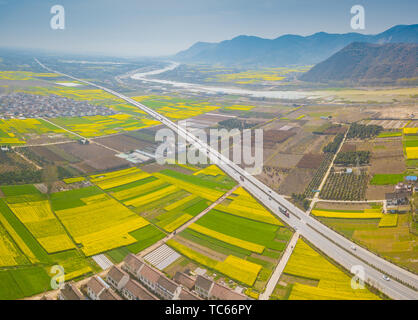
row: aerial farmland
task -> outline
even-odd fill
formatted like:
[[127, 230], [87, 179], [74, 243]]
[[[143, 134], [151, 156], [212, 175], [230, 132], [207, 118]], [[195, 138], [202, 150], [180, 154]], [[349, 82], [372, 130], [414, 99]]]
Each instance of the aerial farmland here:
[[[130, 300], [138, 312], [148, 308], [148, 300], [172, 300], [167, 308], [161, 303], [152, 304], [154, 315], [197, 317], [210, 310], [196, 307], [210, 302], [212, 314], [241, 315], [245, 308], [249, 318], [259, 318], [261, 299], [279, 315], [287, 300], [380, 300], [418, 300], [418, 116], [417, 25], [406, 25], [403, 19], [413, 8], [388, 20], [377, 9], [361, 27], [361, 5], [353, 6], [359, 13], [348, 24], [332, 3], [329, 8], [339, 33], [322, 31], [329, 21], [305, 3], [297, 9], [304, 21], [286, 11], [292, 22], [277, 16], [290, 26], [297, 21], [301, 35], [291, 34], [268, 17], [278, 13], [276, 3], [252, 4], [250, 21], [242, 11], [246, 5], [212, 3], [207, 9], [197, 2], [186, 8], [181, 2], [168, 5], [162, 17], [154, 6], [128, 1], [112, 11], [107, 3], [96, 4], [97, 15], [88, 31], [80, 18], [80, 0], [74, 0], [71, 5], [33, 4], [33, 15], [51, 12], [54, 18], [41, 29], [27, 27], [27, 34], [39, 31], [39, 44], [20, 34], [21, 26], [9, 31], [15, 41], [3, 36], [0, 45], [0, 300]], [[23, 5], [0, 1], [1, 15]], [[210, 30], [206, 36], [202, 29], [210, 16]], [[4, 23], [12, 18], [0, 19], [0, 30], [8, 30]], [[191, 308], [178, 300], [196, 300]], [[252, 35], [268, 25], [261, 36]], [[83, 3], [87, 10], [96, 0]], [[237, 19], [223, 20], [233, 12]], [[68, 14], [67, 25], [59, 16]], [[266, 18], [259, 21], [261, 10]]]

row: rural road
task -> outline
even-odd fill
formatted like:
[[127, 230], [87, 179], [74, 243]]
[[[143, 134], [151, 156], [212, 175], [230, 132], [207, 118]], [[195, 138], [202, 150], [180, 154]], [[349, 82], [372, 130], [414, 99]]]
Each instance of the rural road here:
[[95, 144], [100, 146], [117, 153], [120, 153], [121, 151], [115, 149], [102, 144], [98, 142], [87, 138], [69, 130], [48, 120], [44, 118], [39, 118], [63, 130], [82, 139], [88, 140]]
[[276, 267], [267, 284], [264, 292], [259, 296], [259, 300], [268, 300], [273, 292], [275, 287], [281, 276], [294, 249], [299, 238], [299, 233], [295, 232], [292, 237], [287, 246], [285, 251]]
[[[191, 143], [208, 156], [211, 161], [216, 164], [226, 173], [238, 182], [267, 208], [310, 242], [321, 251], [348, 270], [351, 270], [353, 266], [361, 266], [365, 273], [365, 281], [393, 299], [403, 299], [418, 300], [418, 276], [374, 254], [363, 248], [357, 246], [352, 242], [311, 217], [251, 175], [192, 134], [180, 126], [153, 110], [131, 98], [99, 85], [50, 69], [35, 59], [38, 64], [45, 69], [103, 90], [120, 98], [144, 111], [168, 127]], [[282, 214], [280, 208], [290, 211], [289, 217]], [[386, 275], [390, 277], [389, 281], [382, 279]], [[351, 246], [356, 246], [357, 250], [352, 250]]]
[[[330, 164], [325, 175], [324, 176], [321, 182], [321, 183], [317, 189], [319, 190], [323, 190], [322, 189], [325, 184], [328, 177], [330, 173], [336, 158], [337, 158], [338, 154], [342, 148], [346, 139], [348, 133], [348, 129], [345, 134], [343, 139], [340, 144], [339, 147], [334, 155]], [[319, 199], [319, 193], [321, 192], [315, 192], [314, 196], [312, 200], [309, 208], [307, 212], [309, 214], [314, 207], [316, 203]]]

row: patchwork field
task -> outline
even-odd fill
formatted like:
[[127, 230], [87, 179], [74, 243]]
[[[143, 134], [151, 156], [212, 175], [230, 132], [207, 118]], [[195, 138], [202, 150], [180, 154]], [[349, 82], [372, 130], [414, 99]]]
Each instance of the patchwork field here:
[[10, 209], [27, 228], [48, 253], [51, 253], [63, 251], [75, 248], [74, 244], [69, 237], [60, 223], [54, 215], [47, 200], [37, 201], [28, 201], [27, 196], [16, 196], [14, 197], [10, 197], [6, 200]]
[[32, 138], [32, 136], [40, 136], [48, 134], [52, 134], [64, 136], [72, 136], [63, 130], [41, 119], [7, 119], [9, 120], [0, 119], [0, 145], [19, 145], [26, 144], [26, 140]]
[[[128, 234], [149, 224], [146, 220], [138, 216], [115, 200], [97, 190], [93, 187], [89, 187], [82, 191], [74, 190], [59, 193], [51, 196], [52, 205], [58, 217], [62, 222], [76, 243], [81, 245], [81, 249], [86, 256], [90, 256], [110, 250], [119, 247], [135, 243], [136, 239]], [[82, 193], [90, 193], [94, 193], [90, 195]]]
[[0, 79], [3, 80], [15, 80], [13, 81], [20, 80], [34, 80], [40, 78], [53, 78], [58, 77], [58, 75], [54, 73], [37, 73], [25, 71], [0, 71]]
[[193, 100], [167, 96], [156, 96], [153, 95], [149, 96], [142, 96], [132, 97], [132, 99], [142, 103], [148, 107], [153, 109], [165, 116], [173, 120], [178, 120], [190, 118], [198, 115], [216, 110], [220, 108], [219, 106], [215, 106], [206, 101]]
[[242, 188], [238, 188], [227, 200], [217, 206], [184, 231], [175, 237], [175, 241], [168, 244], [189, 259], [215, 272], [220, 272], [227, 280], [232, 279], [247, 286], [252, 287], [255, 295], [262, 291], [291, 236], [291, 232], [278, 220], [259, 204]]
[[[0, 262], [0, 277], [3, 285], [7, 283], [9, 287], [1, 286], [0, 291], [0, 299], [18, 299], [41, 292], [49, 288], [50, 284], [50, 277], [48, 273], [51, 266], [58, 264], [64, 267], [66, 280], [77, 278], [96, 271], [98, 267], [77, 250], [75, 245], [65, 231], [61, 223], [52, 212], [49, 203], [41, 193], [32, 185], [24, 185], [20, 186], [4, 186], [0, 187], [5, 199], [0, 199], [0, 248], [2, 252]], [[3, 267], [12, 267], [13, 269]]]
[[360, 219], [352, 218], [348, 219], [340, 218], [332, 218], [318, 217], [321, 221], [343, 234], [347, 237], [360, 244], [401, 266], [408, 268], [414, 272], [418, 272], [418, 263], [416, 259], [417, 241], [417, 235], [412, 232], [410, 226], [410, 214], [385, 214], [379, 219]]
[[114, 188], [126, 184], [139, 180], [149, 177], [151, 176], [147, 173], [142, 171], [134, 167], [126, 169], [103, 174], [94, 175], [90, 177], [90, 180], [104, 190]]
[[312, 210], [312, 215], [319, 217], [335, 218], [352, 219], [379, 219], [385, 216], [382, 212], [382, 208], [377, 208], [375, 209], [365, 209], [361, 211], [338, 210], [326, 209], [316, 209]]
[[15, 266], [21, 264], [25, 264], [27, 261], [24, 256], [20, 251], [16, 244], [13, 241], [1, 223], [0, 225], [0, 267], [6, 267]]
[[194, 172], [193, 176], [169, 169], [165, 169], [151, 174], [136, 168], [132, 168], [101, 175], [96, 175], [91, 177], [91, 181], [107, 191], [116, 199], [133, 210], [149, 219], [154, 223], [168, 232], [172, 232], [186, 222], [202, 211], [213, 201], [221, 197], [224, 192], [233, 187], [235, 183], [229, 178], [225, 176], [223, 172], [214, 167], [209, 167], [200, 171]]
[[23, 92], [36, 95], [56, 95], [65, 97], [70, 99], [88, 101], [94, 102], [95, 101], [103, 101], [110, 100], [116, 103], [123, 103], [123, 100], [118, 99], [114, 96], [102, 90], [98, 89], [77, 88], [73, 88], [64, 86], [59, 86], [51, 84], [51, 86], [45, 87], [27, 87], [22, 90], [16, 90], [16, 92]]
[[342, 299], [355, 300], [372, 300], [379, 299], [378, 297], [366, 289], [361, 289], [355, 290], [351, 288], [351, 277], [330, 262], [323, 256], [314, 250], [306, 243], [301, 239], [299, 239], [291, 256], [284, 270], [284, 272], [276, 287], [272, 297], [274, 299], [305, 300], [338, 300]]
[[[287, 78], [292, 77], [296, 74], [308, 71], [310, 68], [310, 66], [303, 66], [299, 67], [289, 68], [285, 67], [267, 68], [262, 68], [255, 70], [235, 70], [226, 68], [218, 69], [214, 69], [217, 71], [212, 76], [211, 73], [215, 70], [205, 70], [206, 76], [205, 82], [212, 82], [231, 83], [241, 85], [253, 84], [274, 83], [279, 83], [283, 80]], [[201, 67], [198, 71], [202, 72]]]
[[57, 118], [51, 119], [52, 122], [71, 131], [88, 138], [107, 135], [115, 134], [126, 131], [132, 131], [144, 128], [158, 124], [160, 122], [143, 117], [134, 116], [126, 114], [118, 114], [114, 115], [106, 116], [97, 115], [97, 116], [62, 118]]
[[205, 256], [173, 240], [166, 241], [168, 245], [177, 251], [190, 259], [206, 266], [212, 269], [222, 273], [244, 284], [251, 286], [254, 282], [256, 280], [257, 276], [261, 269], [261, 266], [256, 264], [234, 256], [229, 256], [223, 261], [218, 261], [211, 258]]

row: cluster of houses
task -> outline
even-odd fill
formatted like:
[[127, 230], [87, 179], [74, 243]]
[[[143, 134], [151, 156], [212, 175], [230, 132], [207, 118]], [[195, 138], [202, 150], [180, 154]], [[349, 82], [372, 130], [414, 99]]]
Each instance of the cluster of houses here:
[[204, 299], [217, 300], [246, 300], [251, 299], [246, 296], [227, 287], [217, 283], [202, 275], [192, 276], [183, 272], [177, 272], [173, 279], [169, 279], [166, 275], [150, 266], [141, 259], [133, 254], [129, 254], [125, 259], [122, 267], [114, 266], [110, 269], [106, 275], [105, 280], [98, 276], [91, 277], [88, 282], [79, 289], [74, 282], [67, 282], [60, 291], [58, 298], [61, 300], [86, 300], [87, 298], [93, 300], [164, 300], [200, 300]]
[[148, 265], [135, 255], [131, 254], [126, 257], [122, 269], [139, 281], [146, 288], [162, 299], [167, 300], [192, 300], [203, 299], [236, 300], [246, 300], [247, 296], [234, 291], [229, 288], [213, 282], [213, 281], [200, 275], [195, 277], [182, 272], [177, 272], [171, 280], [161, 272]]
[[394, 192], [385, 194], [386, 205], [389, 212], [401, 212], [409, 210], [409, 200], [414, 192], [416, 192], [418, 185], [417, 180], [417, 176], [411, 176], [406, 176], [404, 182], [400, 182], [394, 187]]
[[0, 97], [0, 119], [9, 119], [13, 118], [24, 119], [27, 117], [31, 118], [44, 117], [54, 118], [55, 117], [75, 117], [101, 115], [103, 116], [116, 114], [115, 110], [98, 105], [90, 104], [86, 101], [79, 101], [64, 97], [52, 94], [50, 95], [37, 95], [20, 92], [15, 92], [10, 94]]

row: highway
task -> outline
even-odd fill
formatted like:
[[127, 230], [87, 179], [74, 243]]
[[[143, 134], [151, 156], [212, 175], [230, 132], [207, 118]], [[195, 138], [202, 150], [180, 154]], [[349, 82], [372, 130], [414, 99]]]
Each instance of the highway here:
[[[295, 206], [283, 197], [246, 172], [246, 171], [212, 148], [205, 142], [201, 141], [185, 129], [146, 106], [132, 99], [105, 87], [50, 69], [35, 59], [45, 69], [103, 90], [120, 98], [144, 111], [184, 138], [188, 142], [192, 144], [202, 152], [207, 154], [208, 158], [230, 176], [237, 181], [260, 202], [283, 221], [289, 225], [321, 251], [349, 271], [354, 266], [363, 266], [365, 273], [365, 281], [393, 299], [418, 300], [418, 276], [384, 259], [357, 245], [324, 225]], [[279, 207], [285, 208], [290, 213], [289, 217], [280, 212]], [[390, 276], [390, 280], [383, 280], [384, 275]]]

